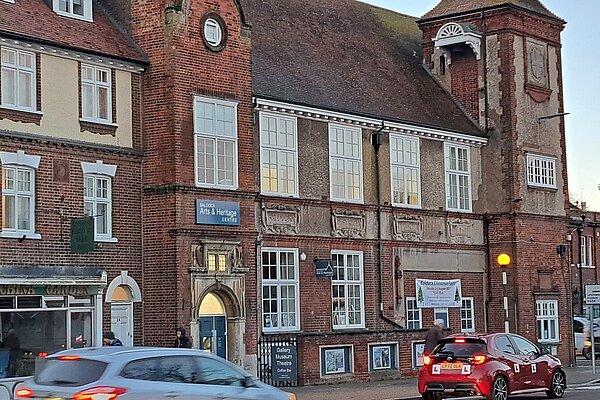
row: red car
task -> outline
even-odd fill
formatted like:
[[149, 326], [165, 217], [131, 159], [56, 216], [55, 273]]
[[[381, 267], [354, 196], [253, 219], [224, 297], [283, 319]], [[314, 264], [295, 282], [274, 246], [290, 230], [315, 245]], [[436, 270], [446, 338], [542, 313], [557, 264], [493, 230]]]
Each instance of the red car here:
[[507, 400], [508, 395], [543, 392], [550, 398], [558, 398], [563, 396], [566, 388], [566, 375], [559, 359], [549, 354], [546, 350], [540, 351], [538, 347], [520, 335], [505, 333], [482, 335], [456, 335], [442, 339], [430, 355], [424, 355], [423, 360], [424, 365], [420, 372], [418, 380], [418, 389], [424, 400], [432, 400], [456, 396], [483, 396], [489, 400]]

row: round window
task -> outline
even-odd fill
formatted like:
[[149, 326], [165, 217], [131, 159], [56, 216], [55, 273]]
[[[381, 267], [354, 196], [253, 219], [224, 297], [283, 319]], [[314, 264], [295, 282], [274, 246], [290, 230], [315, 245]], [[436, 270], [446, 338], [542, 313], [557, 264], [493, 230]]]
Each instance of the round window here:
[[225, 41], [226, 31], [222, 20], [219, 16], [214, 14], [210, 14], [205, 17], [203, 27], [203, 36], [204, 42], [210, 49], [214, 51], [218, 51], [222, 50], [225, 45]]

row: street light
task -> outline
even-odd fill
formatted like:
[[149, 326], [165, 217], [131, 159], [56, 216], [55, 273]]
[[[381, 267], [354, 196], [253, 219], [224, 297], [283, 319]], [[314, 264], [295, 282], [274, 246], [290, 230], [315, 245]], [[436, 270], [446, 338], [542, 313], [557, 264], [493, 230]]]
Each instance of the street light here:
[[510, 264], [511, 260], [510, 255], [503, 253], [498, 256], [497, 261], [502, 270], [503, 299], [504, 315], [504, 320], [505, 332], [508, 333], [509, 331], [509, 313], [507, 291], [507, 272], [506, 268]]

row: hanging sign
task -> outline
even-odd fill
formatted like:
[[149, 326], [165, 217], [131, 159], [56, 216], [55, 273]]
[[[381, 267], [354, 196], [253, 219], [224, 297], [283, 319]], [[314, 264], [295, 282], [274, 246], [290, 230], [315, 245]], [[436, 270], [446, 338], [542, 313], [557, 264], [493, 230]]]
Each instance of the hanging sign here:
[[315, 273], [317, 277], [333, 277], [333, 267], [331, 261], [332, 260], [316, 260], [314, 261], [315, 267]]
[[461, 283], [460, 279], [448, 280], [434, 280], [416, 279], [416, 291], [417, 307], [422, 308], [447, 307], [461, 307], [462, 300], [461, 287]]

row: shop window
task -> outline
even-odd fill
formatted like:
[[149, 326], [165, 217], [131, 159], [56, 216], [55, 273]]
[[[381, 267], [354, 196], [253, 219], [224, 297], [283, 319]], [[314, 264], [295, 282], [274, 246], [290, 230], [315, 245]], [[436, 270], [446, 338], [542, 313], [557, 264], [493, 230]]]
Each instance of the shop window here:
[[369, 368], [371, 371], [390, 370], [394, 370], [398, 369], [397, 359], [398, 349], [397, 343], [388, 343], [386, 344], [375, 344], [369, 345]]
[[15, 377], [32, 375], [39, 355], [44, 353], [51, 354], [67, 348], [93, 346], [93, 297], [51, 296], [2, 296], [0, 300], [0, 332], [2, 344], [0, 348], [0, 371], [4, 371], [3, 377]]
[[338, 347], [325, 347], [321, 348], [321, 375], [324, 376], [348, 373], [352, 373], [353, 369], [353, 362], [352, 358], [353, 354], [353, 350], [352, 346], [340, 346]]

